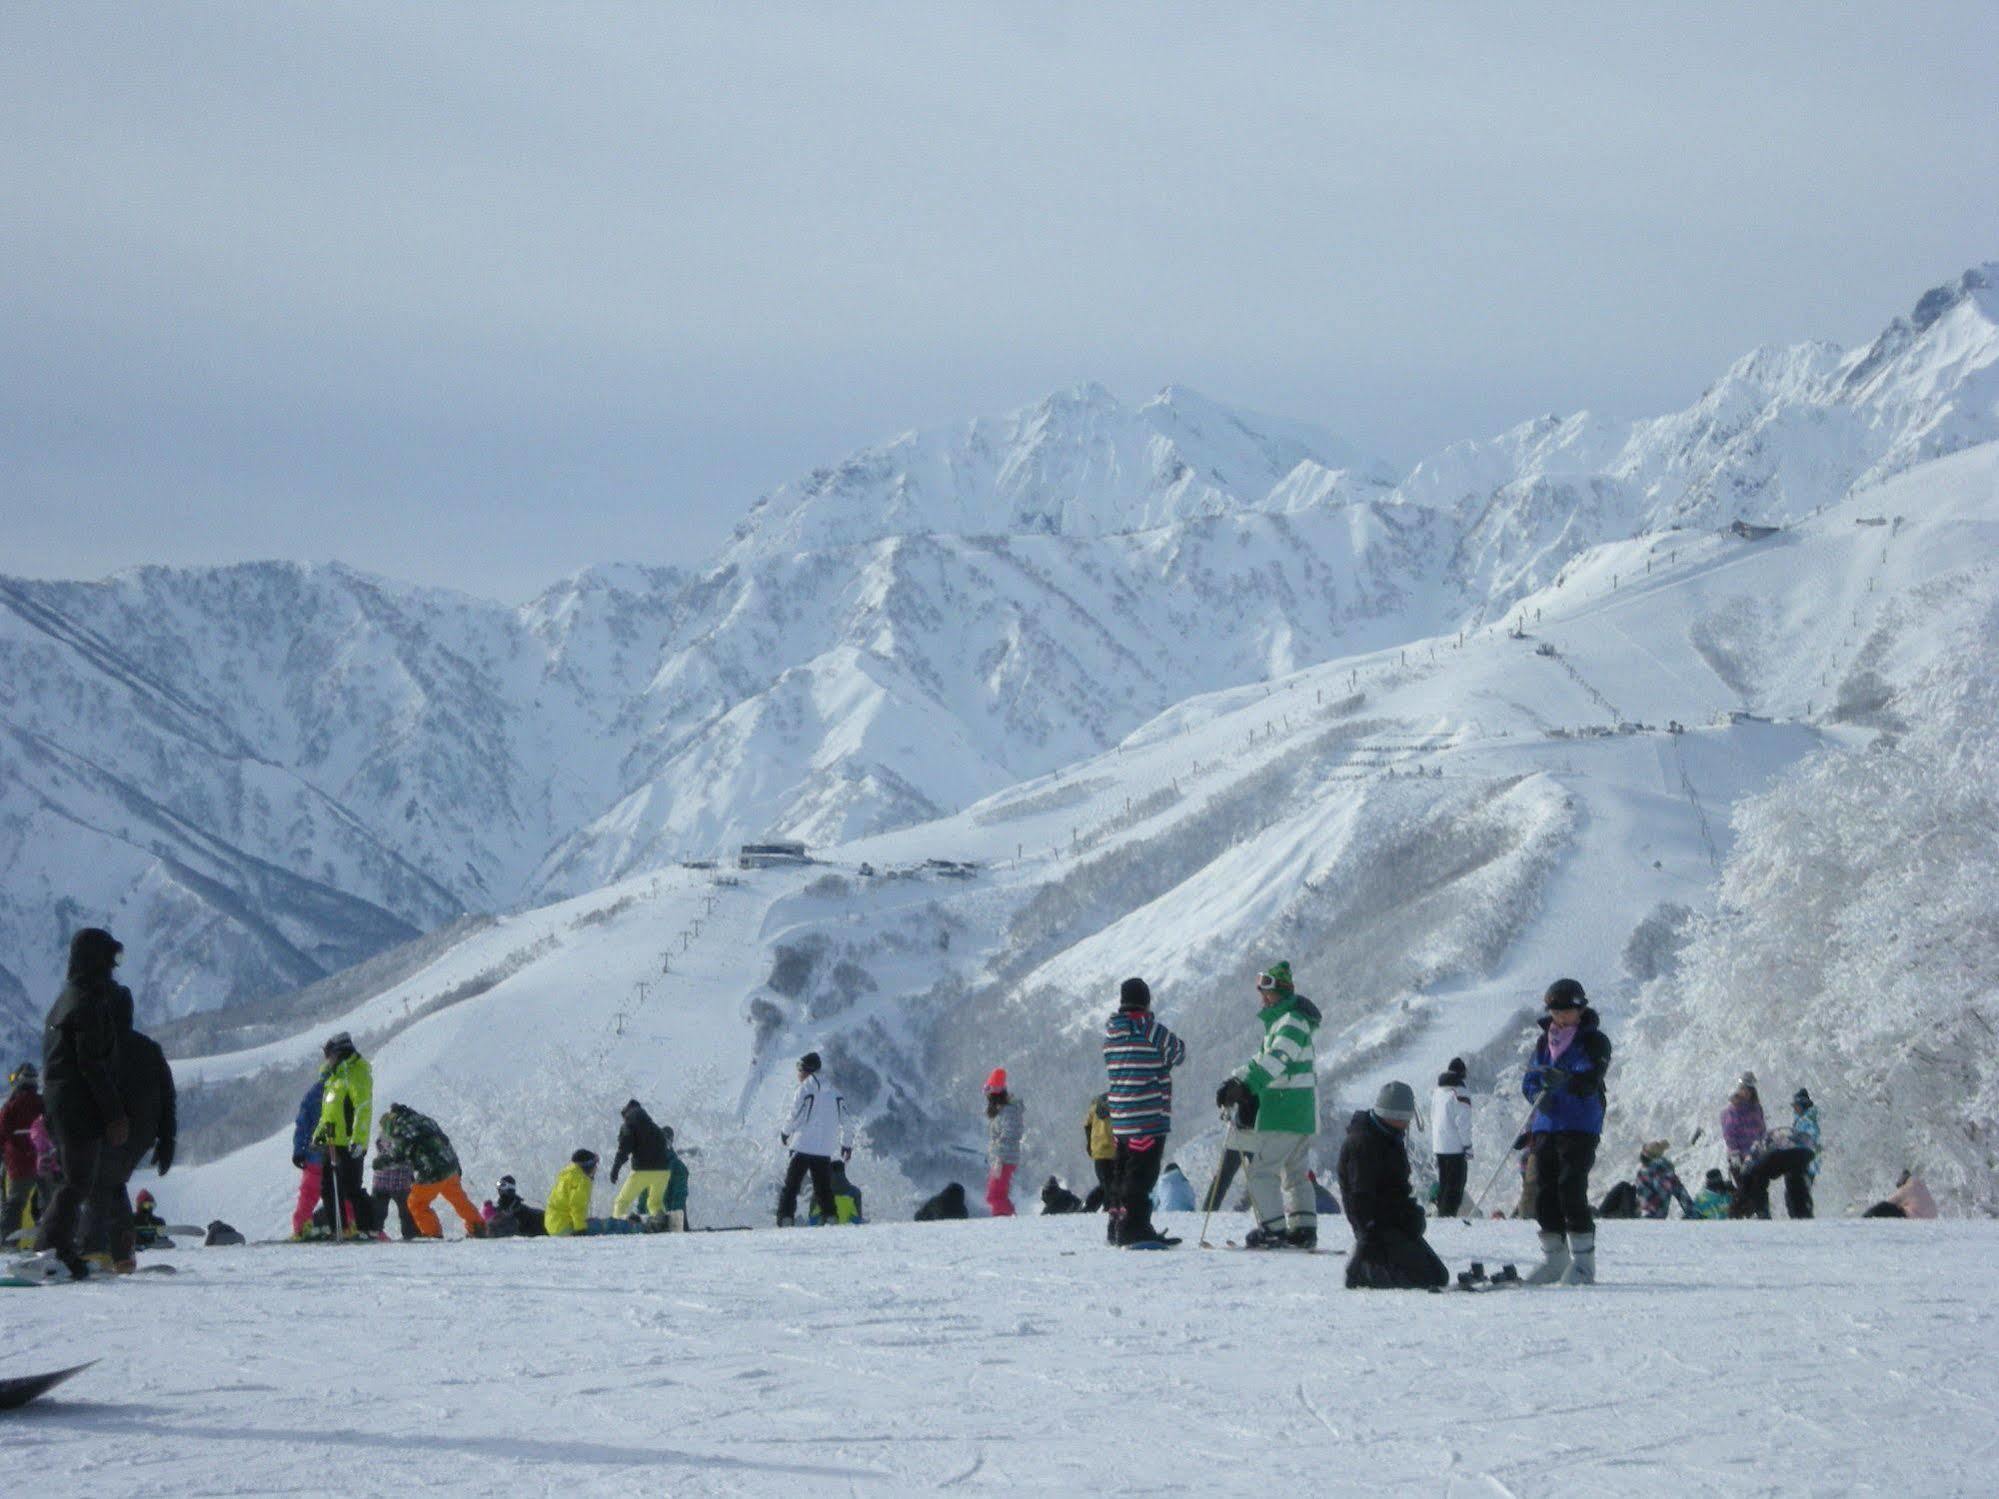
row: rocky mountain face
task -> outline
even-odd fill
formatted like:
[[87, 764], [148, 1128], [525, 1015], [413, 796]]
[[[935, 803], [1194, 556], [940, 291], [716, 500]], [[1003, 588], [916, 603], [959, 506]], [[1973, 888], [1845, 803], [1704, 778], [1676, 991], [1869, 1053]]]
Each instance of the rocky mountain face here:
[[127, 935], [143, 1005], [176, 1014], [294, 988], [462, 911], [504, 909], [765, 834], [831, 840], [916, 822], [1106, 748], [1183, 698], [1495, 617], [1589, 545], [1651, 529], [1792, 518], [1919, 461], [1999, 436], [1999, 266], [1930, 293], [1863, 350], [1810, 346], [1748, 355], [1687, 411], [1637, 424], [1553, 417], [1434, 455], [1402, 478], [1323, 434], [1170, 390], [1134, 409], [1087, 385], [1007, 417], [895, 440], [769, 494], [703, 570], [592, 568], [519, 609], [328, 567], [146, 568], [96, 583], [0, 582], [0, 1016], [18, 1032], [47, 1001], [70, 927], [100, 920]]

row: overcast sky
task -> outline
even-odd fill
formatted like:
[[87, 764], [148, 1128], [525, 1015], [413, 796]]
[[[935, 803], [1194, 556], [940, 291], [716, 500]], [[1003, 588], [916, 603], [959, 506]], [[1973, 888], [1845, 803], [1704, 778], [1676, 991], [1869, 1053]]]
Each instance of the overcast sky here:
[[1999, 254], [1999, 5], [1941, 6], [989, 6], [25, 5], [0, 10], [0, 573], [90, 577], [139, 562], [327, 558], [515, 600], [590, 561], [698, 561], [762, 490], [879, 437], [1016, 406], [1088, 377], [1133, 400], [1178, 381], [1222, 400], [1316, 422], [1398, 463], [1547, 410], [1642, 415], [1677, 407], [1755, 343], [1866, 339], [1928, 286]]

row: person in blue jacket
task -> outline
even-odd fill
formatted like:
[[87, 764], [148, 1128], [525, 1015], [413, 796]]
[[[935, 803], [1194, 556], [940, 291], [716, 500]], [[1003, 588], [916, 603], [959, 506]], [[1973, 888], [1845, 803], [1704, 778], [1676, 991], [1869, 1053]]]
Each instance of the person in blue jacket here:
[[1605, 1079], [1613, 1049], [1579, 981], [1562, 977], [1546, 989], [1539, 1036], [1522, 1082], [1523, 1094], [1535, 1106], [1527, 1130], [1536, 1184], [1534, 1207], [1544, 1259], [1527, 1277], [1529, 1283], [1591, 1284], [1595, 1278], [1595, 1234], [1587, 1181], [1606, 1117]]
[[1165, 1168], [1152, 1195], [1153, 1208], [1160, 1211], [1191, 1212], [1196, 1210], [1196, 1199], [1192, 1187], [1176, 1163], [1169, 1163]]
[[[306, 1237], [321, 1200], [324, 1151], [311, 1140], [320, 1122], [323, 1100], [324, 1072], [316, 1077], [302, 1099], [295, 1120], [292, 1162], [301, 1172], [299, 1193], [292, 1221], [294, 1238]], [[343, 1214], [351, 1224], [351, 1210], [343, 1203]]]

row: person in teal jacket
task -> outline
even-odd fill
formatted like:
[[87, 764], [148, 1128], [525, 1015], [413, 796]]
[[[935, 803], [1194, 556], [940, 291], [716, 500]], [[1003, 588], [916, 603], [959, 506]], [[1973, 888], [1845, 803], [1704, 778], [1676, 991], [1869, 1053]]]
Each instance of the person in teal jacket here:
[[1245, 1237], [1246, 1247], [1313, 1249], [1317, 1242], [1317, 1201], [1308, 1175], [1309, 1153], [1318, 1122], [1314, 1036], [1322, 1015], [1309, 1000], [1296, 993], [1289, 962], [1278, 962], [1257, 977], [1256, 990], [1264, 1038], [1258, 1052], [1231, 1075], [1216, 1095], [1219, 1107], [1237, 1109], [1236, 1147], [1246, 1159], [1245, 1181], [1259, 1225]]

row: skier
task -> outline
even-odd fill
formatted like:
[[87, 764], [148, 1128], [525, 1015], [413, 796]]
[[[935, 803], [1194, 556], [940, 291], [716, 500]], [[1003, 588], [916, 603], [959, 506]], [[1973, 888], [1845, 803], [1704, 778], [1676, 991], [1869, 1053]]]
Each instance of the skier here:
[[544, 1213], [544, 1226], [547, 1236], [556, 1237], [590, 1234], [598, 1227], [589, 1216], [591, 1193], [599, 1156], [585, 1148], [574, 1151], [569, 1164], [562, 1169], [549, 1193], [549, 1201]]
[[400, 1103], [392, 1103], [382, 1120], [381, 1133], [393, 1156], [409, 1164], [415, 1181], [408, 1196], [409, 1214], [419, 1234], [427, 1238], [442, 1238], [442, 1228], [432, 1205], [440, 1197], [458, 1214], [467, 1237], [483, 1237], [485, 1223], [463, 1189], [460, 1162], [446, 1134], [434, 1120]]
[[1191, 1184], [1184, 1175], [1177, 1163], [1169, 1163], [1164, 1169], [1152, 1197], [1152, 1206], [1157, 1211], [1189, 1212], [1196, 1211], [1196, 1198]]
[[1112, 1129], [1108, 1094], [1099, 1094], [1092, 1100], [1084, 1122], [1085, 1145], [1097, 1184], [1085, 1199], [1083, 1210], [1093, 1212], [1108, 1206], [1108, 1200], [1115, 1174], [1116, 1137]]
[[1257, 977], [1255, 989], [1265, 1036], [1256, 1055], [1235, 1070], [1218, 1091], [1217, 1104], [1224, 1109], [1255, 1104], [1254, 1129], [1237, 1133], [1237, 1147], [1246, 1159], [1245, 1179], [1258, 1225], [1245, 1236], [1247, 1248], [1314, 1248], [1317, 1241], [1317, 1206], [1306, 1174], [1317, 1118], [1314, 1034], [1322, 1016], [1313, 1003], [1295, 992], [1289, 962], [1278, 962]]
[[415, 1185], [414, 1168], [398, 1155], [388, 1136], [388, 1121], [385, 1116], [371, 1167], [370, 1198], [376, 1220], [386, 1234], [392, 1207], [398, 1221], [400, 1238], [407, 1241], [422, 1237], [421, 1232], [410, 1212], [409, 1197]]
[[1544, 1259], [1527, 1277], [1530, 1284], [1592, 1284], [1595, 1278], [1595, 1234], [1588, 1193], [1588, 1179], [1605, 1119], [1606, 1103], [1605, 1080], [1613, 1049], [1579, 981], [1564, 977], [1550, 985], [1543, 998], [1545, 1013], [1522, 1085], [1523, 1095], [1535, 1106], [1528, 1126], [1536, 1181], [1535, 1212]]
[[984, 1086], [988, 1125], [988, 1156], [989, 1172], [986, 1195], [989, 1212], [995, 1217], [1014, 1216], [1014, 1209], [1010, 1195], [1012, 1178], [1020, 1163], [1024, 1120], [1024, 1105], [1009, 1093], [1005, 1068], [994, 1068]]
[[953, 1181], [918, 1208], [913, 1221], [923, 1222], [967, 1219], [969, 1215], [965, 1190], [962, 1184]]
[[98, 1159], [98, 1191], [85, 1211], [84, 1224], [87, 1242], [103, 1248], [113, 1269], [125, 1274], [137, 1269], [132, 1205], [128, 1195], [129, 1178], [149, 1153], [161, 1178], [170, 1171], [177, 1145], [177, 1098], [171, 1069], [156, 1041], [133, 1028], [133, 1002], [130, 990], [116, 985], [110, 1001], [118, 1037], [112, 1072], [130, 1125], [124, 1142], [115, 1146], [107, 1142]]
[[627, 1159], [631, 1162], [631, 1174], [614, 1199], [613, 1216], [620, 1217], [664, 1214], [673, 1173], [668, 1162], [667, 1136], [638, 1100], [630, 1099], [622, 1109], [619, 1136], [609, 1181], [615, 1185]]
[[56, 1146], [62, 1179], [37, 1227], [41, 1249], [51, 1252], [73, 1279], [86, 1278], [89, 1269], [77, 1252], [78, 1220], [87, 1205], [100, 1221], [108, 1223], [122, 1217], [123, 1189], [110, 1185], [112, 1174], [105, 1169], [104, 1152], [123, 1148], [130, 1135], [131, 1123], [117, 1085], [117, 994], [123, 989], [111, 978], [123, 946], [103, 928], [84, 928], [72, 938], [66, 984], [48, 1014], [43, 1036], [44, 1123]]
[[1792, 1098], [1794, 1116], [1791, 1128], [1792, 1144], [1811, 1150], [1811, 1159], [1802, 1172], [1794, 1172], [1786, 1176], [1786, 1207], [1791, 1218], [1811, 1218], [1814, 1214], [1812, 1187], [1819, 1171], [1822, 1148], [1821, 1130], [1817, 1108], [1808, 1090], [1800, 1087]]
[[487, 1206], [484, 1213], [489, 1237], [540, 1237], [546, 1234], [544, 1209], [527, 1203], [519, 1196], [515, 1179], [511, 1174], [501, 1176], [497, 1186], [496, 1200]]
[[1766, 1120], [1761, 1106], [1754, 1072], [1743, 1072], [1721, 1116], [1721, 1126], [1730, 1174], [1739, 1184], [1761, 1150], [1766, 1132]]
[[1426, 1217], [1411, 1188], [1405, 1135], [1416, 1110], [1414, 1092], [1406, 1083], [1396, 1081], [1383, 1085], [1373, 1108], [1352, 1114], [1338, 1161], [1338, 1173], [1345, 1213], [1354, 1234], [1354, 1245], [1346, 1270], [1345, 1283], [1348, 1289], [1399, 1289], [1440, 1288], [1448, 1284], [1449, 1272], [1425, 1241]]
[[1682, 1183], [1668, 1155], [1669, 1141], [1659, 1140], [1646, 1143], [1641, 1149], [1641, 1162], [1635, 1184], [1638, 1214], [1647, 1219], [1664, 1219], [1668, 1217], [1671, 1204], [1676, 1199], [1681, 1206], [1683, 1217], [1697, 1217], [1695, 1202]]
[[44, 1116], [45, 1104], [39, 1089], [39, 1071], [32, 1062], [22, 1062], [9, 1076], [10, 1089], [4, 1105], [0, 1105], [0, 1171], [5, 1174], [5, 1197], [0, 1199], [0, 1241], [6, 1241], [22, 1227], [23, 1218], [38, 1184], [35, 1149], [29, 1132], [32, 1125]]
[[1436, 1160], [1439, 1188], [1436, 1214], [1440, 1218], [1457, 1216], [1461, 1209], [1472, 1150], [1472, 1101], [1466, 1083], [1467, 1066], [1461, 1058], [1453, 1058], [1439, 1077], [1433, 1095], [1431, 1122], [1433, 1154]]
[[1041, 1191], [1042, 1215], [1060, 1215], [1077, 1213], [1083, 1210], [1083, 1201], [1072, 1192], [1065, 1189], [1056, 1177], [1052, 1175], [1046, 1180]]
[[1150, 1220], [1150, 1192], [1158, 1177], [1171, 1124], [1172, 1072], [1185, 1059], [1186, 1045], [1151, 1013], [1152, 997], [1144, 980], [1134, 977], [1122, 981], [1117, 1011], [1107, 1020], [1102, 1048], [1109, 1080], [1108, 1092], [1117, 1151], [1107, 1230], [1108, 1242], [1120, 1246], [1170, 1247], [1180, 1240], [1157, 1233]]
[[351, 1234], [370, 1239], [380, 1237], [371, 1202], [363, 1190], [362, 1172], [372, 1120], [372, 1068], [357, 1051], [349, 1033], [342, 1031], [327, 1040], [323, 1048], [321, 1115], [311, 1140], [324, 1151], [322, 1183], [327, 1222], [340, 1238], [350, 1237], [350, 1231], [339, 1226], [350, 1209], [354, 1225]]
[[843, 1161], [852, 1159], [853, 1129], [845, 1110], [844, 1099], [822, 1076], [822, 1060], [817, 1052], [807, 1052], [797, 1063], [798, 1088], [780, 1141], [792, 1151], [778, 1205], [778, 1227], [794, 1226], [799, 1189], [809, 1173], [812, 1182], [813, 1200], [823, 1219], [830, 1220], [837, 1214], [832, 1192], [831, 1161], [836, 1151]]
[[1703, 1189], [1695, 1198], [1687, 1216], [1695, 1219], [1713, 1221], [1729, 1217], [1734, 1198], [1732, 1186], [1726, 1174], [1719, 1168], [1709, 1168], [1705, 1175]]

